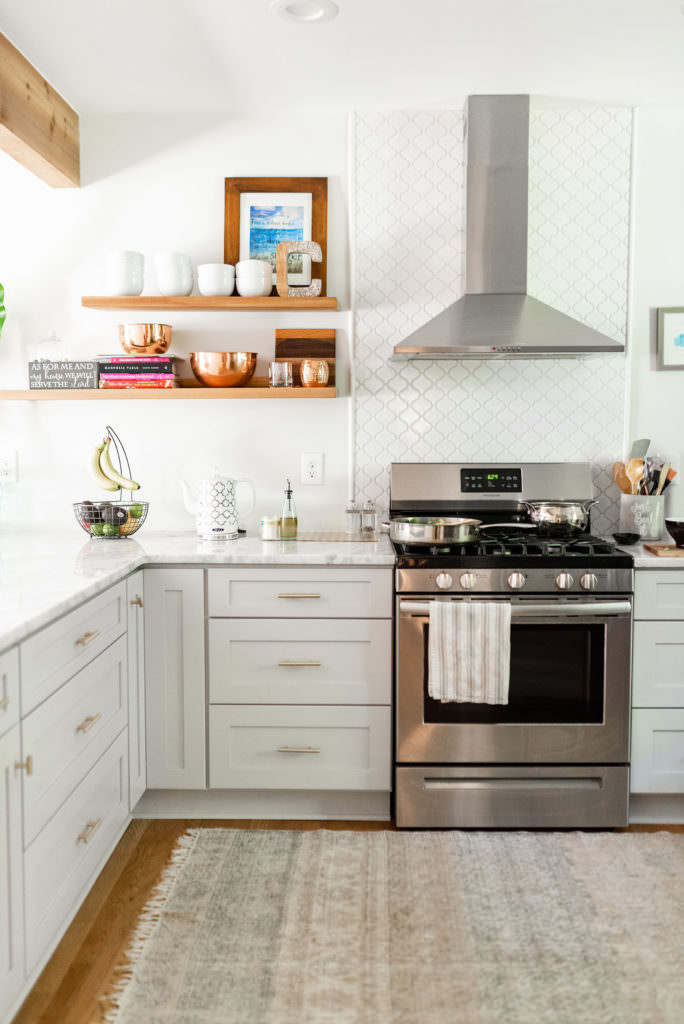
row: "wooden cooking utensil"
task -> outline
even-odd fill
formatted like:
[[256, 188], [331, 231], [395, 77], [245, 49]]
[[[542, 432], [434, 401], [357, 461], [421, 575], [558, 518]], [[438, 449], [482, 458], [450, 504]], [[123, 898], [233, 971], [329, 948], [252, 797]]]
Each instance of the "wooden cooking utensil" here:
[[631, 494], [635, 495], [638, 494], [638, 487], [643, 475], [644, 461], [642, 458], [635, 458], [628, 461], [625, 468], [627, 476], [631, 484]]
[[625, 464], [621, 462], [614, 462], [612, 468], [613, 474], [616, 484], [623, 493], [631, 493], [631, 483], [626, 475]]
[[659, 475], [657, 487], [655, 492], [656, 496], [661, 494], [667, 477], [670, 469], [670, 462], [665, 462], [661, 470]]

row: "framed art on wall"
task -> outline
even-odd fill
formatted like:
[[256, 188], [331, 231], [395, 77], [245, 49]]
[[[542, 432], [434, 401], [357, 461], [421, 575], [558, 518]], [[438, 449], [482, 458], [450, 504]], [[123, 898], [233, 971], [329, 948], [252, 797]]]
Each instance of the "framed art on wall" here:
[[684, 370], [684, 307], [658, 308], [657, 355], [657, 367], [661, 370], [667, 370], [671, 369]]
[[[323, 261], [316, 268], [316, 276], [322, 279], [321, 295], [326, 295], [327, 191], [327, 178], [249, 178], [225, 178], [224, 262], [233, 264], [244, 259], [265, 259], [273, 265], [275, 282], [275, 256], [278, 243], [284, 241], [315, 241], [321, 246]], [[311, 280], [311, 257], [296, 255], [291, 258], [288, 268], [288, 285], [308, 285]]]

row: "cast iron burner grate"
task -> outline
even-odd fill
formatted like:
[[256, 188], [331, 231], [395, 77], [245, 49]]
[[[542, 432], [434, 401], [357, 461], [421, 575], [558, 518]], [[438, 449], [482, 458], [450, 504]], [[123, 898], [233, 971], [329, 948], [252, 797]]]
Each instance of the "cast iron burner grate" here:
[[542, 538], [527, 532], [515, 533], [489, 530], [489, 536], [467, 544], [434, 545], [428, 546], [422, 545], [400, 544], [396, 545], [398, 551], [403, 555], [424, 555], [428, 553], [436, 558], [445, 555], [466, 556], [501, 556], [570, 558], [612, 554], [617, 548], [613, 542], [590, 535], [582, 535], [574, 539]]

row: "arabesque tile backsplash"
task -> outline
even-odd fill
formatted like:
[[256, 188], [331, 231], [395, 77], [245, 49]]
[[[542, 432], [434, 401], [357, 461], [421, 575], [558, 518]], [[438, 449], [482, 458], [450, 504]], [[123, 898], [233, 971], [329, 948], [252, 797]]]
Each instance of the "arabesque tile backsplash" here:
[[[625, 358], [613, 355], [566, 359], [390, 362], [394, 344], [462, 296], [465, 282], [465, 119], [463, 110], [357, 113], [354, 126], [355, 478], [357, 496], [386, 507], [391, 461], [513, 461], [591, 460], [595, 467], [595, 483], [600, 502], [592, 523], [597, 531], [610, 532], [617, 524], [617, 494], [610, 468], [623, 449]], [[531, 107], [530, 147], [528, 290], [531, 295], [624, 342], [626, 328], [632, 111], [624, 108], [570, 107], [534, 100]]]

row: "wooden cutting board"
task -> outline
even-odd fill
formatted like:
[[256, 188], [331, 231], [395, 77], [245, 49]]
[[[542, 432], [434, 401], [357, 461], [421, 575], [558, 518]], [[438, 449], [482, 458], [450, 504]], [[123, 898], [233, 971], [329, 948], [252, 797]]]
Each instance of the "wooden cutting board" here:
[[684, 558], [684, 548], [679, 548], [674, 545], [644, 543], [644, 550], [661, 557], [677, 557]]

